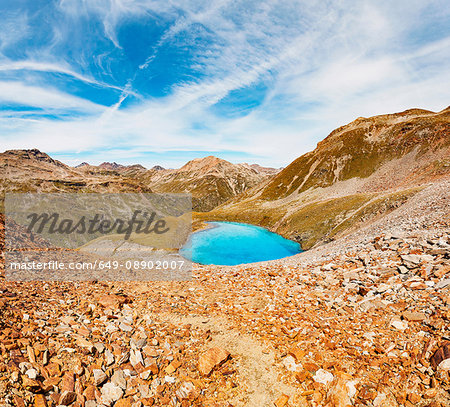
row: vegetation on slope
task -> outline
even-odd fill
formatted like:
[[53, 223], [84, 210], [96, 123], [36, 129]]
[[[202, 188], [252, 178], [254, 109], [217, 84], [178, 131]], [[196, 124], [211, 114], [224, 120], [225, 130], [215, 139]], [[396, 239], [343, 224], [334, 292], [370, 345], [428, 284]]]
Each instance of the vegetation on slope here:
[[448, 158], [450, 154], [450, 107], [438, 113], [415, 109], [400, 113], [358, 119], [333, 131], [329, 136], [319, 143], [314, 151], [304, 154], [270, 180], [205, 214], [195, 214], [197, 220], [225, 220], [238, 221], [260, 225], [297, 241], [306, 249], [347, 232], [361, 223], [366, 222], [388, 213], [404, 203], [428, 182], [449, 175], [450, 169]]

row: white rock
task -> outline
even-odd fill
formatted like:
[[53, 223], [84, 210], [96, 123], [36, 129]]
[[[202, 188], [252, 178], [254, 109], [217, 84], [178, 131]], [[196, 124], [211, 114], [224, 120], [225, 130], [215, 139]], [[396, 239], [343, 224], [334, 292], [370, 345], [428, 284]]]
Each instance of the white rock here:
[[29, 369], [24, 373], [29, 377], [27, 378], [33, 379], [33, 380], [37, 378], [38, 372], [33, 368]]
[[12, 382], [14, 383], [18, 382], [19, 378], [19, 372], [16, 370], [12, 372], [10, 377]]
[[108, 349], [106, 349], [104, 354], [105, 358], [105, 363], [107, 367], [113, 364], [115, 360], [113, 353]]
[[358, 382], [358, 380], [350, 380], [352, 381], [348, 381], [346, 384], [348, 390], [348, 394], [349, 398], [353, 400], [356, 395], [357, 391], [356, 387], [355, 386]]
[[[399, 268], [398, 269], [401, 274], [405, 274], [408, 273], [409, 270], [405, 267], [406, 266], [401, 265], [397, 267]], [[385, 393], [380, 393], [383, 394]], [[386, 397], [385, 395], [384, 397]]]
[[117, 363], [119, 365], [120, 365], [129, 361], [130, 356], [130, 352], [127, 351], [122, 354]]
[[123, 323], [120, 323], [119, 327], [122, 331], [127, 332], [131, 332], [133, 330], [132, 326], [126, 323], [122, 322]]
[[450, 358], [444, 360], [439, 364], [437, 368], [441, 370], [446, 370], [444, 371], [450, 370]]
[[123, 395], [123, 390], [118, 386], [112, 383], [107, 383], [102, 387], [101, 392], [101, 401], [103, 404], [110, 405], [114, 402], [120, 399]]
[[132, 366], [135, 366], [140, 363], [143, 365], [144, 365], [144, 363], [142, 355], [140, 351], [138, 350], [131, 350], [130, 353], [130, 362]]
[[23, 362], [19, 363], [19, 368], [21, 373], [24, 374], [30, 369], [33, 369], [33, 365], [31, 363], [27, 362]]
[[408, 323], [405, 321], [403, 321], [398, 319], [394, 319], [392, 320], [391, 321], [391, 326], [392, 326], [397, 329], [402, 331], [408, 328]]
[[374, 407], [382, 407], [386, 399], [386, 395], [383, 393], [378, 393], [375, 399], [374, 399], [372, 403]]
[[449, 284], [450, 286], [450, 278], [449, 278], [442, 280], [437, 283], [435, 287], [437, 289], [439, 289], [447, 287]]
[[99, 342], [100, 343], [96, 343], [94, 346], [98, 352], [99, 354], [100, 352], [100, 354], [104, 352], [105, 348], [104, 344]]
[[116, 370], [111, 378], [111, 383], [112, 383], [117, 386], [124, 390], [126, 390], [127, 384], [126, 379], [124, 375], [123, 370]]
[[148, 380], [152, 374], [153, 373], [149, 370], [148, 370], [144, 371], [145, 372], [140, 373], [139, 377], [144, 380]]
[[48, 364], [49, 360], [49, 351], [47, 350], [45, 350], [43, 354], [43, 357], [42, 362], [44, 366]]
[[101, 385], [101, 384], [107, 380], [107, 375], [100, 369], [94, 369], [93, 372], [94, 380], [94, 384], [97, 386]]
[[297, 364], [293, 356], [289, 355], [283, 359], [283, 364], [288, 371], [295, 372], [301, 369], [302, 367], [302, 365], [301, 364]]
[[318, 383], [322, 383], [322, 384], [326, 385], [334, 380], [334, 377], [332, 373], [327, 371], [323, 369], [318, 369], [313, 377], [314, 381]]

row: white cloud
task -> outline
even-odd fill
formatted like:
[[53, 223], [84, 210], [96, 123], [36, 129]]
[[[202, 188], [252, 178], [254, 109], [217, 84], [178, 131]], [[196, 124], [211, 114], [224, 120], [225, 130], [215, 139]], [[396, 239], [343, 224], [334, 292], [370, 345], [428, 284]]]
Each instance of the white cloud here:
[[100, 82], [90, 77], [88, 77], [72, 70], [67, 64], [61, 65], [53, 63], [29, 60], [15, 61], [0, 61], [0, 71], [20, 71], [25, 70], [55, 73], [68, 75], [76, 79], [89, 84], [98, 85], [96, 86], [111, 88], [119, 90], [123, 90], [122, 88], [102, 82]]
[[[4, 148], [37, 147], [48, 152], [108, 150], [115, 145], [117, 154], [123, 149], [124, 158], [140, 151], [239, 151], [261, 157], [260, 163], [272, 165], [284, 165], [311, 148], [334, 128], [358, 117], [403, 110], [412, 107], [440, 110], [449, 104], [447, 90], [450, 86], [450, 78], [447, 67], [450, 56], [450, 37], [442, 33], [442, 38], [422, 38], [422, 43], [415, 42], [417, 27], [432, 24], [442, 3], [413, 1], [383, 2], [369, 1], [357, 2], [281, 1], [273, 0], [261, 2], [225, 0], [209, 3], [195, 1], [61, 0], [59, 9], [73, 18], [92, 14], [101, 20], [107, 37], [119, 48], [118, 30], [122, 21], [149, 13], [160, 15], [173, 23], [154, 46], [151, 54], [140, 68], [151, 70], [151, 63], [160, 48], [179, 43], [186, 47], [195, 47], [195, 57], [191, 62], [201, 78], [173, 85], [169, 96], [145, 100], [132, 108], [121, 107], [132, 86], [121, 88], [122, 94], [117, 102], [107, 109], [63, 92], [15, 82], [0, 82], [0, 100], [53, 109], [76, 109], [90, 114], [85, 117], [62, 121], [43, 119], [37, 121], [0, 119], [0, 128], [14, 137], [3, 137], [1, 143]], [[244, 117], [229, 119], [213, 113], [210, 108], [238, 89], [250, 88], [263, 79], [270, 83], [270, 88], [261, 104]], [[67, 74], [79, 80], [101, 86], [108, 86], [80, 73], [79, 69], [63, 63], [29, 61], [18, 62], [5, 61], [0, 64], [0, 71], [32, 70]], [[200, 24], [214, 39], [209, 45], [198, 46], [188, 34]], [[204, 130], [194, 130], [194, 123], [201, 123]]]
[[11, 14], [3, 13], [1, 24], [0, 37], [0, 54], [5, 51], [9, 47], [14, 46], [14, 44], [26, 37], [29, 33], [28, 21], [28, 17], [26, 13], [15, 13]]
[[164, 13], [174, 9], [170, 2], [154, 0], [146, 1], [142, 0], [60, 0], [58, 4], [61, 11], [75, 18], [92, 14], [96, 15], [102, 20], [105, 34], [109, 39], [117, 48], [121, 48], [117, 36], [117, 25], [125, 18], [131, 16], [141, 16], [148, 12], [153, 11], [160, 13]]
[[14, 81], [0, 81], [0, 102], [12, 103], [27, 106], [31, 106], [46, 109], [55, 109], [59, 110], [72, 109], [92, 113], [104, 111], [104, 107], [77, 97], [63, 93], [55, 89], [27, 85], [23, 83]]

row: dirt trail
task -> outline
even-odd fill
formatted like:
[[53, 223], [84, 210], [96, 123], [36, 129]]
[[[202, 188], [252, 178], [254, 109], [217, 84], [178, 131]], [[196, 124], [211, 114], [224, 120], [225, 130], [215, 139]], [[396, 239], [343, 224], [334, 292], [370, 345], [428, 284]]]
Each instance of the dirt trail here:
[[241, 386], [245, 390], [242, 397], [230, 401], [234, 406], [259, 407], [273, 406], [276, 399], [283, 393], [291, 397], [295, 394], [295, 389], [283, 383], [278, 380], [279, 371], [275, 364], [275, 356], [273, 352], [267, 349], [259, 342], [250, 336], [242, 333], [235, 329], [230, 321], [225, 318], [200, 316], [196, 315], [182, 316], [169, 313], [158, 314], [158, 318], [177, 324], [189, 324], [199, 329], [210, 330], [212, 339], [207, 347], [219, 346], [230, 352], [233, 358], [237, 362], [239, 379]]

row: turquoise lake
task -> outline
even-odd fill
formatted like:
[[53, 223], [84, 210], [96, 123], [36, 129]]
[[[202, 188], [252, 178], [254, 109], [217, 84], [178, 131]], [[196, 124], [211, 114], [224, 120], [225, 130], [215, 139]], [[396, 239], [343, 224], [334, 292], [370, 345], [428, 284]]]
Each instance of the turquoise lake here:
[[261, 227], [247, 224], [231, 222], [209, 222], [208, 224], [213, 227], [192, 234], [187, 242], [180, 251], [181, 256], [200, 264], [227, 265], [234, 265], [278, 259], [296, 254], [302, 251], [300, 245], [296, 242], [284, 238]]

